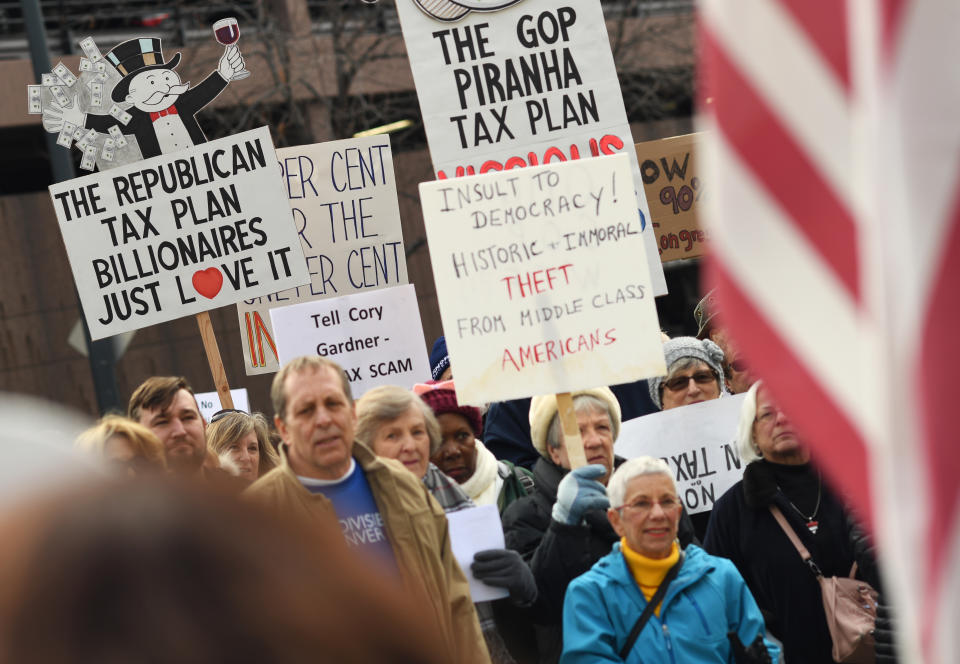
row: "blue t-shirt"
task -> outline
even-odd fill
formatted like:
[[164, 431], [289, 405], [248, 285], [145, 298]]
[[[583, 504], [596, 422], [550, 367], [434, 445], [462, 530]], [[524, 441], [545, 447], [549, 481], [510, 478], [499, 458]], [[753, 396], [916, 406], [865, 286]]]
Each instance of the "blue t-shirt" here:
[[301, 483], [313, 494], [320, 493], [330, 500], [334, 508], [348, 546], [364, 551], [383, 563], [384, 569], [394, 573], [398, 573], [397, 563], [383, 521], [364, 471], [352, 458], [351, 465], [346, 475], [338, 480], [329, 481], [297, 476]]

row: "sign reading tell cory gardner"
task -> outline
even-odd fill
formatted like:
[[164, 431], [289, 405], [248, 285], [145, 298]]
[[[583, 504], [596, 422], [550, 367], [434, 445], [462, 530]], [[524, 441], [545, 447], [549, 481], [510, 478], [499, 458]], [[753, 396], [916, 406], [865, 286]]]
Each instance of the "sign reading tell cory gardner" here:
[[665, 373], [661, 339], [635, 207], [628, 154], [421, 184], [420, 192], [443, 325], [460, 399], [473, 404], [624, 382]]
[[51, 186], [50, 191], [92, 339], [98, 339], [307, 283], [309, 277], [276, 164], [276, 157], [268, 129], [264, 127], [199, 145], [174, 155], [160, 156]]
[[633, 188], [622, 182], [624, 196], [634, 191], [655, 295], [667, 293], [638, 166], [633, 153], [633, 143], [600, 2], [596, 0], [581, 0], [566, 3], [555, 0], [503, 0], [455, 2], [448, 0], [397, 0], [396, 4], [416, 86], [433, 164], [440, 179], [630, 152]]

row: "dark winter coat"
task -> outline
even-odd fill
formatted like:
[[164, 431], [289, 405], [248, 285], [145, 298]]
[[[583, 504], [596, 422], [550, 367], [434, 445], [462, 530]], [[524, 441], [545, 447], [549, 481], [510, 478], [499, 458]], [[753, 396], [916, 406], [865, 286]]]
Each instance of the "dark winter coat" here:
[[[769, 631], [783, 643], [783, 653], [787, 664], [815, 664], [832, 662], [830, 636], [826, 623], [818, 582], [767, 508], [772, 502], [778, 506], [825, 575], [848, 575], [854, 560], [850, 521], [838, 499], [824, 483], [822, 487], [821, 505], [816, 515], [817, 533], [813, 535], [778, 487], [774, 473], [778, 468], [764, 460], [747, 464], [743, 479], [731, 488], [715, 503], [703, 548], [711, 554], [731, 559], [741, 573], [765, 616]], [[816, 471], [808, 469], [809, 480], [814, 488], [818, 480]]]
[[[566, 525], [552, 520], [552, 508], [557, 496], [558, 485], [568, 471], [541, 457], [534, 467], [535, 492], [514, 502], [503, 515], [506, 546], [520, 553], [529, 564], [536, 580], [539, 594], [537, 601], [530, 611], [530, 619], [536, 626], [540, 662], [558, 662], [562, 647], [562, 615], [564, 598], [567, 587], [572, 580], [589, 570], [598, 560], [609, 553], [619, 538], [608, 521], [605, 510], [590, 511], [585, 514], [584, 525]], [[685, 546], [693, 540], [693, 527], [684, 513], [678, 533], [681, 545]], [[614, 460], [616, 468], [625, 460], [618, 457]]]

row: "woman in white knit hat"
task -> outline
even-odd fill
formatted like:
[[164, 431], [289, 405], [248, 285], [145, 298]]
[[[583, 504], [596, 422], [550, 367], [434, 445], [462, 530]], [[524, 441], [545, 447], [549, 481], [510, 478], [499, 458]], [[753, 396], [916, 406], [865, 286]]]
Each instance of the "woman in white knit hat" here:
[[662, 411], [682, 406], [718, 398], [725, 392], [723, 367], [724, 357], [723, 351], [711, 340], [692, 337], [678, 337], [664, 341], [664, 352], [668, 375], [649, 379], [648, 386], [651, 398]]

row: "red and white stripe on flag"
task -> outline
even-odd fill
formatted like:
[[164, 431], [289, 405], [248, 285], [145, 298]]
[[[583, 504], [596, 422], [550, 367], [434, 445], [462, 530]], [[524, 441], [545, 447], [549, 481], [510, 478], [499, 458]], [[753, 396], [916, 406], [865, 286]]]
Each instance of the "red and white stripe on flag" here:
[[816, 460], [878, 537], [890, 594], [898, 606], [903, 661], [951, 664], [960, 661], [960, 428], [960, 351], [960, 182], [960, 4], [955, 0], [848, 0], [840, 2], [797, 0], [702, 0], [700, 13], [701, 83], [699, 96], [702, 127], [709, 135], [704, 163], [711, 171], [711, 193], [705, 221], [713, 242], [706, 272], [707, 287], [716, 287], [721, 321], [812, 446]]

